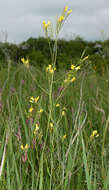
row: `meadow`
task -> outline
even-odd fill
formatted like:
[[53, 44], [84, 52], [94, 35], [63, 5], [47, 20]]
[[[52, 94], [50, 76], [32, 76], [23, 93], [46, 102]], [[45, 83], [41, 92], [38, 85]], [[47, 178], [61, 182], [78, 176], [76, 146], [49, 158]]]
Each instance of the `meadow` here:
[[56, 64], [58, 40], [58, 36], [64, 21], [72, 11], [65, 7], [56, 24], [56, 39], [54, 44], [55, 52], [50, 45], [50, 39], [48, 36], [51, 24], [49, 20], [47, 24], [43, 22], [44, 31], [49, 43], [51, 58], [51, 64], [41, 68], [31, 65], [31, 60], [22, 58], [22, 64], [12, 65], [11, 61], [8, 61], [8, 66], [0, 70], [0, 162], [0, 186], [1, 190], [109, 190], [109, 130], [109, 69], [105, 70], [102, 76], [96, 73], [94, 69], [89, 65], [87, 65], [88, 55], [84, 57], [84, 52], [75, 65], [71, 64], [68, 70], [64, 69], [57, 70]]

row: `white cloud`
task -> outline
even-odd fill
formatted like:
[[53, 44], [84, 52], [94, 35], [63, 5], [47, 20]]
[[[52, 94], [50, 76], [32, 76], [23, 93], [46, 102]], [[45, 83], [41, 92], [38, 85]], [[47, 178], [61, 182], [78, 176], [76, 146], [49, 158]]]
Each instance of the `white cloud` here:
[[108, 38], [109, 34], [109, 28], [108, 24], [109, 12], [109, 1], [107, 0], [90, 0], [92, 1], [84, 0], [71, 1], [55, 0], [56, 1], [47, 0], [45, 1], [41, 0], [38, 2], [35, 0], [0, 0], [0, 30], [7, 31], [8, 33], [8, 40], [14, 42], [20, 42], [29, 38], [30, 37], [36, 37], [44, 35], [43, 29], [42, 26], [42, 21], [50, 19], [50, 20], [55, 21], [57, 15], [61, 14], [61, 11], [67, 3], [70, 8], [72, 8], [72, 13], [69, 17], [62, 30], [60, 34], [60, 37], [64, 37], [69, 36], [74, 33], [83, 37], [88, 40], [93, 40], [100, 39], [100, 31], [104, 29], [104, 34], [105, 32]]

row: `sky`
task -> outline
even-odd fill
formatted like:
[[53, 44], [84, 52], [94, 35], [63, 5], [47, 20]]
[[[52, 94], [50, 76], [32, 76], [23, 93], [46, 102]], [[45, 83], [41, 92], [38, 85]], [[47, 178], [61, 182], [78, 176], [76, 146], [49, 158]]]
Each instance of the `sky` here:
[[86, 40], [101, 40], [109, 38], [109, 0], [75, 0], [77, 1], [71, 0], [39, 0], [41, 1], [35, 0], [0, 0], [0, 41], [6, 40], [13, 43], [20, 43], [27, 40], [28, 38], [32, 37], [36, 38], [40, 36], [45, 36], [42, 24], [43, 20], [47, 21], [50, 20], [55, 26], [56, 19], [60, 16], [63, 9], [66, 5], [72, 10], [72, 12], [67, 19], [61, 31], [60, 30], [59, 38], [72, 39], [79, 35], [81, 37]]

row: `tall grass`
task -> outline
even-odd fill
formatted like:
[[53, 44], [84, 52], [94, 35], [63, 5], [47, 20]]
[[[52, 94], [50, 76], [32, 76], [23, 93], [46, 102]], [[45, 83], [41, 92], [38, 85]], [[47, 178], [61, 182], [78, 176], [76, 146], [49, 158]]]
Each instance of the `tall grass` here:
[[[44, 30], [48, 39], [51, 53], [51, 66], [42, 69], [31, 66], [20, 65], [13, 67], [10, 61], [8, 67], [0, 71], [1, 82], [0, 85], [1, 89], [0, 94], [0, 110], [0, 157], [1, 163], [0, 184], [1, 190], [13, 190], [18, 189], [33, 190], [37, 189], [42, 190], [74, 190], [101, 190], [99, 189], [108, 190], [109, 186], [108, 180], [109, 176], [108, 157], [108, 140], [109, 136], [108, 132], [109, 122], [109, 97], [108, 90], [109, 86], [108, 75], [104, 75], [102, 78], [98, 76], [92, 71], [82, 69], [85, 60], [82, 56], [76, 68], [80, 66], [79, 70], [69, 68], [69, 71], [55, 71], [56, 63], [58, 35], [64, 22], [63, 17], [66, 19], [67, 8], [63, 10], [60, 21], [58, 19], [56, 26], [56, 40], [53, 49], [50, 43], [49, 30], [52, 31], [52, 28], [47, 28], [44, 21]], [[97, 134], [93, 135], [93, 131], [97, 130]], [[47, 27], [50, 27], [49, 22]]]

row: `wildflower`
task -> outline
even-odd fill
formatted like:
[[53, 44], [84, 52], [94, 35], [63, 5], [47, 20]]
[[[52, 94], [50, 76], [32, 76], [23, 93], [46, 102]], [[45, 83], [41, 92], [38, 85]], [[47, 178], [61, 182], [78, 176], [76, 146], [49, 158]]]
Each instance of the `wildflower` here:
[[74, 76], [70, 81], [70, 82], [74, 82], [76, 79]]
[[50, 123], [50, 127], [52, 130], [53, 126], [53, 123], [51, 121]]
[[80, 70], [80, 66], [78, 66], [74, 69], [77, 71]]
[[59, 107], [60, 105], [61, 104], [56, 104], [56, 107]]
[[63, 109], [62, 114], [63, 117], [65, 115], [65, 111]]
[[26, 60], [23, 58], [21, 58], [21, 60], [26, 67], [28, 68], [29, 66], [29, 60], [28, 59]]
[[50, 127], [52, 128], [53, 127], [53, 123], [51, 121], [50, 123]]
[[25, 146], [21, 145], [20, 148], [25, 151], [27, 151], [29, 147], [29, 145], [27, 143]]
[[39, 95], [38, 97], [34, 98], [34, 102], [37, 103], [39, 99]]
[[60, 16], [58, 19], [59, 24], [60, 23], [64, 20], [64, 16]]
[[63, 137], [63, 139], [64, 141], [67, 137], [66, 133]]
[[40, 125], [36, 124], [36, 128], [34, 128], [38, 131], [39, 130], [39, 126]]
[[72, 13], [72, 9], [70, 9], [67, 13], [67, 15], [71, 14]]
[[28, 145], [27, 143], [25, 146], [25, 150], [27, 150], [29, 146]]
[[50, 23], [52, 22], [48, 21], [48, 25], [52, 24]]
[[43, 109], [41, 109], [37, 112], [42, 113], [43, 111]]
[[33, 110], [33, 108], [31, 106], [28, 111], [30, 114]]
[[48, 26], [52, 23], [49, 21], [48, 21], [47, 25], [44, 20], [43, 22], [43, 25], [45, 30], [47, 30]]
[[71, 70], [74, 70], [75, 68], [76, 67], [72, 64], [71, 66]]
[[46, 66], [46, 72], [48, 72], [51, 68], [53, 66], [49, 65], [48, 66], [47, 68]]
[[53, 68], [52, 65], [50, 65], [46, 68], [46, 72], [48, 72], [52, 74], [53, 73], [55, 73], [53, 72], [57, 69], [55, 68]]
[[52, 74], [54, 71], [55, 70], [51, 69], [48, 71]]
[[68, 8], [68, 6], [65, 6], [64, 11], [65, 12], [67, 12]]
[[32, 97], [31, 96], [29, 102], [32, 103], [34, 102], [34, 98]]
[[90, 138], [97, 137], [100, 135], [98, 133], [97, 130], [94, 130], [90, 136]]
[[37, 103], [39, 99], [39, 96], [35, 98], [34, 97], [30, 97], [30, 98], [29, 102], [32, 103]]
[[52, 133], [53, 131], [53, 123], [51, 121], [49, 125], [50, 125], [50, 129]]

